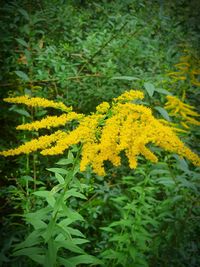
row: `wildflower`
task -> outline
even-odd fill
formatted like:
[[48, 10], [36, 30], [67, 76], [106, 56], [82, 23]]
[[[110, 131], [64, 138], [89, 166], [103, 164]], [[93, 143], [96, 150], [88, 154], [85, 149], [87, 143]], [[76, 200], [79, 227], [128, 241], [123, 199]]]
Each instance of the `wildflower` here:
[[136, 90], [129, 90], [131, 91], [127, 91], [118, 97], [113, 99], [116, 102], [126, 102], [131, 101], [137, 99], [143, 99], [144, 97], [144, 96], [143, 92]]
[[38, 97], [34, 97], [30, 98], [30, 97], [26, 95], [24, 96], [14, 97], [2, 99], [6, 102], [18, 104], [24, 104], [31, 107], [45, 107], [43, 108], [51, 107], [53, 108], [62, 110], [64, 112], [69, 112], [73, 109], [71, 107], [67, 107], [66, 105], [61, 102], [55, 102], [51, 100], [49, 100], [42, 98]]
[[[163, 124], [163, 125], [170, 126], [173, 131], [178, 132], [187, 133], [187, 131], [180, 128], [179, 129], [179, 125], [175, 123], [167, 121], [163, 119], [159, 119], [157, 120]], [[183, 127], [186, 128], [190, 128], [188, 127]]]
[[84, 143], [85, 142], [94, 142], [96, 141], [96, 137], [95, 135], [98, 124], [101, 118], [103, 118], [103, 115], [98, 115], [94, 114], [84, 118], [76, 129], [72, 131], [64, 138], [57, 140], [57, 141], [54, 147], [47, 149], [43, 150], [40, 154], [47, 155], [52, 155], [61, 154], [70, 146], [74, 144], [78, 144], [80, 142]]
[[170, 110], [170, 115], [181, 119], [181, 125], [185, 128], [189, 129], [189, 128], [188, 124], [192, 124], [195, 125], [200, 126], [200, 122], [198, 121], [194, 118], [192, 117], [196, 117], [200, 116], [196, 111], [194, 111], [195, 108], [194, 107], [183, 102], [181, 100], [174, 96], [167, 96], [167, 101], [165, 105], [165, 108], [169, 110]]
[[18, 147], [19, 148], [12, 149], [5, 151], [0, 152], [0, 155], [7, 157], [8, 156], [12, 156], [22, 154], [28, 154], [38, 150], [39, 149], [44, 149], [48, 147], [54, 142], [59, 139], [61, 139], [66, 136], [66, 133], [61, 131], [58, 131], [54, 133], [54, 134], [42, 136], [37, 139], [34, 139]]
[[188, 62], [181, 62], [174, 65], [174, 66], [178, 68], [180, 68], [184, 66], [187, 68], [191, 66], [190, 65]]
[[193, 79], [192, 82], [193, 85], [200, 86], [200, 82], [196, 80]]
[[193, 85], [200, 86], [200, 81], [198, 79], [200, 74], [200, 70], [198, 69], [193, 69], [190, 74], [191, 78], [191, 82]]
[[40, 121], [37, 121], [30, 123], [23, 124], [16, 127], [17, 130], [26, 130], [30, 131], [34, 130], [37, 131], [40, 129], [45, 128], [49, 129], [53, 127], [63, 126], [64, 125], [68, 122], [72, 121], [73, 120], [79, 120], [84, 117], [83, 116], [82, 114], [78, 114], [74, 112], [69, 112], [71, 113], [60, 115], [62, 116], [48, 116]]
[[[200, 73], [199, 69], [198, 69], [195, 67], [199, 65], [199, 63], [194, 57], [193, 59], [191, 55], [187, 55], [185, 56], [181, 56], [179, 60], [180, 62], [174, 65], [177, 70], [178, 71], [170, 72], [168, 73], [168, 77], [169, 75], [174, 81], [175, 82], [179, 80], [182, 81], [184, 81], [188, 79], [191, 83], [191, 84], [196, 86], [200, 86], [200, 83], [198, 79]], [[186, 50], [184, 52], [188, 51], [187, 52], [187, 53], [190, 51]]]
[[[172, 153], [176, 153], [182, 157], [186, 157], [196, 165], [200, 166], [200, 158], [188, 148], [184, 144], [179, 138], [172, 127], [161, 122], [153, 116], [151, 109], [142, 105], [129, 102], [137, 98], [142, 99], [144, 94], [139, 91], [126, 92], [114, 100], [111, 107], [106, 104], [99, 105], [96, 113], [83, 117], [78, 122], [78, 126], [74, 129], [68, 132], [57, 131], [56, 133], [48, 136], [43, 136], [33, 140], [15, 149], [1, 152], [0, 154], [5, 156], [12, 155], [17, 155], [21, 153], [29, 153], [33, 151], [40, 150], [42, 155], [54, 155], [61, 154], [72, 145], [82, 143], [82, 147], [80, 167], [80, 171], [85, 171], [87, 166], [91, 165], [94, 172], [100, 175], [105, 175], [104, 161], [109, 161], [115, 166], [119, 166], [121, 162], [120, 154], [123, 150], [128, 159], [130, 168], [135, 169], [138, 163], [138, 156], [141, 155], [148, 160], [155, 162], [159, 161], [157, 157], [148, 147], [148, 144], [152, 144]], [[193, 108], [189, 109], [189, 105], [185, 104], [184, 108], [194, 114]], [[106, 112], [107, 107], [112, 111], [106, 116], [100, 113]], [[47, 126], [47, 121], [43, 121], [43, 125]], [[171, 101], [170, 105], [175, 102]], [[50, 123], [51, 126], [55, 124]]]
[[99, 113], [105, 114], [108, 110], [109, 110], [110, 106], [108, 102], [102, 102], [101, 104], [96, 107], [96, 111]]

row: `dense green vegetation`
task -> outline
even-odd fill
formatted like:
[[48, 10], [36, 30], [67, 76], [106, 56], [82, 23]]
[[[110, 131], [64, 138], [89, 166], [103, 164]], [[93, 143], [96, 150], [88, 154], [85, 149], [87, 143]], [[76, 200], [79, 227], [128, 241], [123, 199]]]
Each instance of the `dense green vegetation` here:
[[[1, 151], [16, 147], [41, 135], [53, 133], [53, 129], [43, 129], [39, 131], [19, 131], [15, 129], [17, 125], [41, 119], [47, 115], [61, 115], [60, 109], [56, 111], [52, 108], [33, 108], [22, 105], [4, 103], [3, 98], [26, 95], [33, 97], [39, 97], [64, 103], [78, 113], [91, 114], [99, 104], [105, 101], [111, 103], [112, 99], [131, 89], [143, 91], [145, 98], [140, 102], [152, 110], [154, 116], [179, 129], [177, 136], [198, 155], [200, 151], [199, 117], [193, 114], [200, 113], [199, 99], [200, 95], [200, 63], [199, 56], [200, 26], [198, 22], [200, 2], [181, 0], [177, 1], [113, 0], [90, 1], [82, 0], [45, 0], [39, 1], [21, 0], [19, 1], [3, 1], [1, 6], [0, 61], [1, 130]], [[91, 167], [81, 172], [79, 168], [81, 158], [82, 148], [80, 144], [72, 146], [61, 155], [43, 156], [38, 152], [11, 157], [1, 157], [1, 187], [0, 191], [1, 207], [1, 242], [0, 265], [7, 267], [44, 266], [48, 267], [67, 266], [154, 267], [200, 267], [200, 245], [199, 241], [200, 229], [199, 185], [200, 169], [186, 159], [150, 144], [148, 146], [159, 158], [157, 164], [147, 160], [141, 155], [138, 156], [138, 165], [136, 169], [130, 169], [127, 158], [122, 151], [122, 166], [114, 167], [109, 161], [105, 162], [106, 176], [101, 176], [96, 174]], [[180, 109], [173, 106], [167, 96], [173, 96], [180, 101]], [[77, 127], [77, 122], [73, 121], [62, 128], [70, 131]], [[189, 106], [182, 106], [183, 102]]]

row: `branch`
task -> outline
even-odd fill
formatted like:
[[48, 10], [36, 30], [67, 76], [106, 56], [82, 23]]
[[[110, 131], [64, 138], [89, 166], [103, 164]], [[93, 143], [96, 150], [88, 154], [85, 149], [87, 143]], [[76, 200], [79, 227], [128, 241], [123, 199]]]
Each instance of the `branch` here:
[[[89, 77], [98, 77], [102, 78], [105, 77], [98, 73], [94, 74], [90, 74], [75, 76], [67, 77], [66, 80], [74, 80], [81, 79]], [[19, 86], [21, 84], [34, 84], [45, 83], [49, 83], [59, 81], [59, 80], [57, 77], [56, 79], [52, 79], [40, 80], [34, 80], [29, 82], [19, 83], [18, 82]], [[17, 84], [15, 83], [17, 82], [13, 83], [0, 84], [0, 87], [9, 87]]]

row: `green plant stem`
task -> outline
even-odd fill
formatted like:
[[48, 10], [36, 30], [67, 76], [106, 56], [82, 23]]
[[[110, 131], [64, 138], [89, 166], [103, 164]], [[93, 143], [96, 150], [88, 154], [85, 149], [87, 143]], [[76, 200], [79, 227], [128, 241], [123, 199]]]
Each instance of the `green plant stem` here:
[[36, 164], [36, 160], [37, 154], [35, 153], [33, 153], [33, 172], [34, 186], [34, 191], [36, 191], [36, 187], [37, 185], [36, 186], [37, 177]]
[[[71, 169], [65, 177], [65, 182], [64, 187], [62, 192], [58, 198], [55, 204], [52, 216], [48, 225], [47, 235], [45, 237], [45, 243], [46, 243], [48, 247], [47, 252], [45, 258], [44, 267], [55, 267], [55, 263], [53, 259], [52, 261], [51, 258], [55, 259], [56, 258], [57, 250], [55, 253], [55, 249], [51, 249], [54, 245], [53, 233], [55, 228], [58, 215], [60, 209], [64, 201], [64, 198], [69, 186], [70, 181], [72, 180], [74, 176], [74, 172], [77, 162], [78, 158], [79, 160], [80, 154], [81, 148], [80, 148], [77, 154], [72, 167]], [[54, 255], [50, 254], [53, 252], [51, 251], [54, 251]]]

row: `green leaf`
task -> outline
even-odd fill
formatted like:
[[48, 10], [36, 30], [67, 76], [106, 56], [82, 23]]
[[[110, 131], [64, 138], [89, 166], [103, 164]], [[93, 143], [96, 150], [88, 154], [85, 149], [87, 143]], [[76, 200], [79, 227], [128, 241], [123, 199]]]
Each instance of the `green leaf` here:
[[129, 246], [129, 249], [128, 250], [130, 255], [134, 262], [136, 259], [137, 253], [137, 249], [134, 247], [133, 246]]
[[122, 233], [118, 234], [119, 235], [115, 234], [112, 238], [111, 236], [110, 241], [115, 241], [121, 243], [126, 243], [127, 241], [128, 239], [129, 241], [130, 235], [129, 233], [120, 234]]
[[155, 89], [154, 85], [150, 83], [144, 83], [144, 87], [150, 97], [152, 97], [154, 93]]
[[171, 121], [171, 120], [167, 111], [163, 108], [159, 106], [157, 106], [153, 108], [156, 109], [162, 116], [165, 120], [170, 121]]
[[32, 224], [35, 229], [44, 229], [48, 226], [47, 225], [44, 221], [41, 220], [45, 220], [49, 218], [49, 214], [52, 210], [52, 208], [48, 206], [48, 207], [43, 208], [38, 210], [38, 211], [32, 213], [28, 213], [24, 216], [27, 222], [31, 224]]
[[17, 251], [16, 250], [13, 254], [13, 256], [27, 256], [29, 257], [34, 261], [40, 264], [43, 264], [44, 262], [44, 255], [40, 255], [45, 253], [45, 250], [41, 248], [37, 247], [30, 247], [32, 248], [27, 248], [21, 249]]
[[161, 184], [166, 186], [170, 186], [175, 185], [175, 184], [174, 180], [170, 177], [161, 177], [163, 178], [159, 178], [155, 180], [159, 183], [157, 184]]
[[25, 19], [29, 20], [30, 19], [28, 14], [27, 11], [21, 8], [19, 8], [18, 11], [23, 15]]
[[76, 221], [76, 220], [70, 218], [66, 218], [62, 220], [59, 222], [59, 226], [60, 225], [64, 227], [66, 227], [72, 223]]
[[44, 190], [45, 191], [39, 191], [33, 192], [34, 195], [39, 196], [45, 198], [48, 203], [51, 207], [54, 207], [56, 201], [54, 197], [52, 192]]
[[65, 229], [71, 234], [69, 235], [82, 237], [84, 238], [85, 236], [77, 229], [75, 229], [71, 227], [67, 226]]
[[114, 233], [115, 232], [112, 228], [108, 227], [100, 227], [101, 230], [102, 228], [102, 230], [107, 232]]
[[108, 226], [110, 227], [121, 226], [125, 226], [130, 227], [132, 224], [132, 220], [125, 219], [121, 219], [121, 220], [113, 222]]
[[116, 77], [112, 77], [111, 79], [116, 80], [125, 80], [130, 81], [137, 80], [141, 80], [139, 78], [130, 76], [114, 76]]
[[63, 206], [63, 215], [65, 215], [70, 219], [73, 221], [85, 221], [83, 217], [77, 212], [67, 207], [65, 206], [67, 205]]
[[182, 176], [178, 176], [176, 177], [178, 182], [180, 183], [179, 186], [179, 187], [183, 187], [188, 188], [194, 190], [198, 195], [198, 191], [194, 184], [186, 179]]
[[60, 165], [67, 165], [73, 163], [73, 159], [69, 158], [67, 159], [62, 159], [60, 160], [55, 164]]
[[31, 81], [30, 80], [26, 73], [25, 73], [21, 71], [15, 71], [15, 72], [17, 75], [19, 77], [23, 80], [29, 82], [27, 81]]
[[25, 40], [20, 38], [16, 38], [17, 42], [23, 46], [28, 48], [29, 45], [28, 44]]
[[155, 88], [155, 91], [162, 94], [168, 95], [172, 95], [172, 93], [164, 89], [160, 88]]
[[72, 263], [68, 260], [66, 258], [58, 257], [58, 260], [60, 264], [59, 266], [72, 267], [76, 267], [76, 265]]
[[175, 159], [176, 157], [177, 163], [177, 168], [178, 168], [183, 171], [187, 173], [191, 173], [190, 172], [188, 164], [185, 159], [179, 157], [178, 155], [174, 154]]
[[68, 156], [67, 156], [69, 160], [73, 160], [72, 161], [74, 160], [74, 156], [72, 152], [71, 151], [70, 149], [68, 152]]
[[22, 242], [16, 245], [15, 246], [15, 250], [17, 250], [27, 247], [33, 247], [35, 245], [39, 244], [41, 241], [41, 233], [44, 231], [40, 230], [35, 230], [26, 237], [25, 241]]
[[24, 116], [30, 118], [31, 116], [26, 110], [17, 108], [18, 107], [13, 107], [15, 108], [10, 108], [10, 110], [12, 110], [18, 113], [19, 114]]
[[66, 242], [66, 240], [62, 241], [55, 241], [56, 245], [58, 249], [60, 248], [64, 248], [70, 251], [81, 254], [84, 253], [83, 249], [76, 245], [73, 241], [74, 240], [69, 240], [69, 238]]
[[77, 256], [69, 258], [68, 259], [70, 263], [75, 265], [76, 266], [80, 264], [90, 264], [99, 265], [97, 264], [101, 265], [103, 264], [102, 261], [93, 256], [89, 255], [79, 255], [81, 256]]
[[79, 245], [84, 244], [90, 242], [89, 240], [81, 238], [73, 238], [73, 242], [77, 245]]
[[47, 168], [48, 171], [61, 174], [68, 174], [68, 171], [62, 168]]
[[169, 170], [155, 169], [149, 172], [151, 173], [149, 173], [151, 176], [156, 175], [170, 174], [170, 171]]
[[64, 184], [65, 182], [65, 181], [61, 174], [57, 173], [55, 173], [55, 176], [58, 181], [60, 184]]
[[83, 199], [87, 199], [84, 195], [76, 191], [76, 189], [71, 189], [67, 191], [65, 195], [65, 199], [66, 199], [72, 196], [77, 197]]

